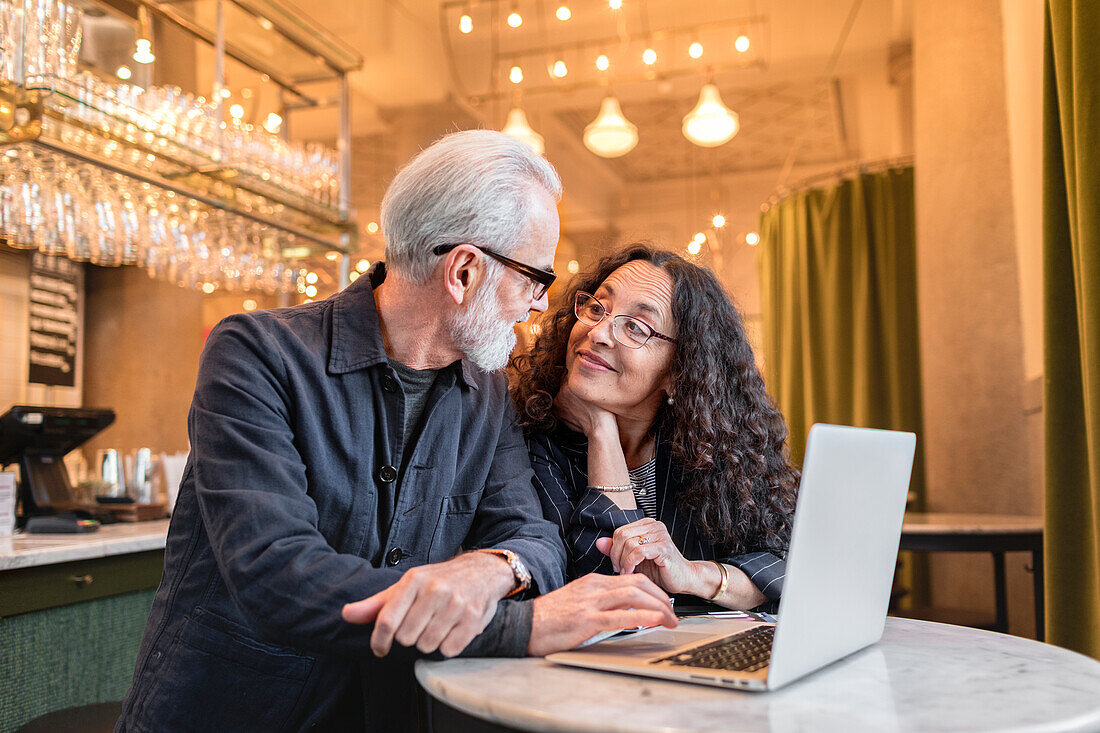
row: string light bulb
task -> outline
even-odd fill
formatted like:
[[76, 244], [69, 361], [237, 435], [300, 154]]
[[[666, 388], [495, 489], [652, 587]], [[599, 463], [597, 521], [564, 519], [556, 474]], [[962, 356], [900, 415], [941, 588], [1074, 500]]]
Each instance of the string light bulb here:
[[270, 112], [267, 116], [263, 126], [270, 134], [277, 134], [283, 121], [281, 116], [274, 112]]
[[519, 66], [513, 66], [510, 71], [509, 77], [510, 81], [514, 84], [518, 84], [522, 82], [524, 77], [522, 70]]
[[741, 53], [744, 53], [748, 51], [750, 47], [750, 40], [748, 36], [741, 34], [735, 41], [734, 46], [737, 51]]
[[703, 54], [703, 48], [701, 43], [697, 42], [693, 42], [689, 47], [688, 52], [689, 56], [694, 59], [700, 58]]
[[244, 109], [242, 105], [238, 104], [234, 104], [230, 106], [229, 112], [230, 116], [237, 120], [243, 119], [244, 114]]
[[607, 71], [609, 67], [609, 59], [606, 55], [602, 54], [597, 57], [595, 64], [598, 71]]
[[468, 34], [472, 32], [473, 28], [473, 24], [471, 16], [465, 13], [459, 18], [459, 29], [461, 33]]
[[745, 238], [746, 243], [751, 246], [755, 246], [759, 243], [760, 239], [758, 233], [754, 232], [749, 232]]
[[568, 21], [571, 17], [571, 12], [567, 5], [563, 4], [559, 6], [556, 12], [556, 17], [561, 21]]
[[563, 60], [559, 59], [553, 64], [552, 75], [557, 78], [562, 78], [566, 76], [568, 72], [566, 65]]
[[508, 15], [507, 21], [508, 25], [512, 28], [517, 28], [521, 26], [523, 22], [521, 15], [517, 12], [514, 11]]
[[724, 227], [726, 223], [726, 219], [721, 213], [715, 214], [712, 220], [712, 225], [716, 228], [720, 228]]
[[611, 10], [620, 10], [622, 6], [622, 0], [609, 0], [609, 6]]
[[687, 245], [687, 250], [689, 254], [694, 255], [698, 255], [701, 250], [701, 243], [697, 241], [693, 240]]
[[656, 51], [651, 48], [647, 48], [643, 53], [642, 58], [643, 62], [648, 65], [653, 65], [657, 60], [657, 55]]
[[119, 78], [123, 80], [127, 80], [131, 78], [132, 74], [131, 70], [127, 66], [123, 65], [116, 70], [116, 74]]

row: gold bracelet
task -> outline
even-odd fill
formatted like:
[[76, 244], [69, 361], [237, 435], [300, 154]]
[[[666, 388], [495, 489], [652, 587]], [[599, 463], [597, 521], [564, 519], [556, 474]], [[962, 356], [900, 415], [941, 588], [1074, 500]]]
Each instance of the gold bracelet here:
[[587, 488], [591, 490], [595, 490], [603, 492], [624, 492], [633, 490], [633, 485], [628, 484], [624, 486], [601, 486], [589, 485]]
[[723, 564], [716, 561], [712, 561], [719, 569], [721, 576], [720, 584], [716, 592], [707, 600], [714, 601], [724, 594], [728, 587], [729, 577], [727, 569]]

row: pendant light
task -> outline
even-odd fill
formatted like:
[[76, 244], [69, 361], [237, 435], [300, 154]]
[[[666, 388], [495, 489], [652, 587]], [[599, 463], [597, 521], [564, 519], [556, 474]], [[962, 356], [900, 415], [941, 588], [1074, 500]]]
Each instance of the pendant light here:
[[589, 150], [602, 157], [610, 158], [619, 157], [631, 151], [638, 144], [638, 134], [637, 127], [626, 119], [621, 110], [618, 100], [614, 97], [609, 95], [602, 101], [600, 111], [596, 119], [584, 129], [583, 142]]
[[724, 144], [736, 135], [740, 127], [739, 116], [723, 104], [717, 87], [712, 83], [707, 83], [702, 88], [697, 105], [683, 118], [682, 132], [689, 141], [703, 147], [716, 147]]
[[544, 138], [532, 129], [522, 108], [516, 106], [511, 109], [501, 133], [517, 139], [524, 143], [538, 155], [542, 155], [544, 151]]
[[152, 51], [151, 32], [151, 24], [147, 8], [142, 6], [138, 8], [139, 29], [140, 37], [136, 38], [135, 50], [132, 56], [133, 60], [139, 63], [148, 64], [154, 62], [156, 58]]

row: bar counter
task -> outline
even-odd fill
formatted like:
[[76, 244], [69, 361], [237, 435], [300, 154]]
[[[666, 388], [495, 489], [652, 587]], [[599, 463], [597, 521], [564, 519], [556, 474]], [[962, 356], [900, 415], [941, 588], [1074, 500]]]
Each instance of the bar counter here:
[[17, 681], [0, 687], [0, 731], [13, 730], [34, 717], [65, 708], [121, 700], [129, 685], [140, 639], [154, 594], [161, 577], [168, 519], [152, 521], [103, 525], [97, 532], [74, 534], [22, 534], [0, 538], [0, 679]]
[[0, 538], [0, 571], [113, 556], [138, 552], [164, 549], [169, 520], [163, 520], [105, 525], [95, 532], [72, 534], [20, 534]]

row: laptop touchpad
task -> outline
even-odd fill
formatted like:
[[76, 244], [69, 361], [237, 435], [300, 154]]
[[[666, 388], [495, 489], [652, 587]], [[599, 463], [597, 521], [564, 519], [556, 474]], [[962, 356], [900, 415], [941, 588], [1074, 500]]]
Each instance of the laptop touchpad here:
[[613, 653], [618, 656], [640, 657], [644, 658], [664, 653], [670, 653], [677, 648], [688, 644], [697, 643], [715, 634], [709, 633], [662, 629], [657, 629], [649, 632], [637, 634], [624, 638], [619, 638], [598, 643], [584, 649], [578, 650], [572, 653], [579, 654], [589, 653], [598, 654]]

